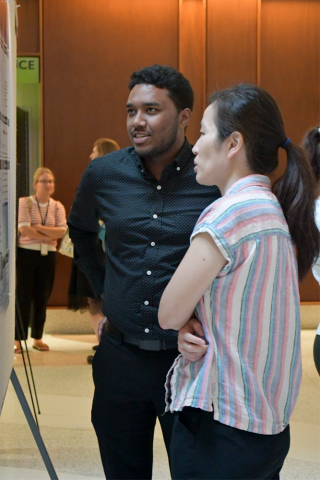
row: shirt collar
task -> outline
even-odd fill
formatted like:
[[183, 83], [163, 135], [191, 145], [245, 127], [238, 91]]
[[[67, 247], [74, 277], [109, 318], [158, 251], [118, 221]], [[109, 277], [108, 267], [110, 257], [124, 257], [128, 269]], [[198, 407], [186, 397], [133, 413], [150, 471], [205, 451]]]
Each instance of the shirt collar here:
[[267, 176], [258, 174], [253, 174], [242, 178], [237, 181], [226, 191], [224, 196], [231, 195], [237, 193], [241, 191], [250, 189], [254, 187], [263, 188], [271, 191], [271, 181]]
[[[182, 167], [189, 161], [190, 161], [191, 155], [194, 156], [192, 153], [192, 148], [186, 137], [185, 136], [185, 140], [175, 159], [174, 159], [172, 163], [174, 163], [181, 168]], [[138, 156], [135, 151], [133, 147], [132, 146], [133, 149], [132, 154], [139, 168], [143, 171], [145, 168], [142, 161], [141, 157]]]

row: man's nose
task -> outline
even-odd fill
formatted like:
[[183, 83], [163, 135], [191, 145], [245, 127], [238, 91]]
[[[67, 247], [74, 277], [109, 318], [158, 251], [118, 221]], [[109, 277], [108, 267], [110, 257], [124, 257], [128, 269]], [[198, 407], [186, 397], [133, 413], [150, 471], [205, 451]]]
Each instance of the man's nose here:
[[143, 112], [137, 111], [137, 112], [133, 119], [133, 126], [135, 127], [142, 126], [142, 127], [146, 126], [146, 120]]

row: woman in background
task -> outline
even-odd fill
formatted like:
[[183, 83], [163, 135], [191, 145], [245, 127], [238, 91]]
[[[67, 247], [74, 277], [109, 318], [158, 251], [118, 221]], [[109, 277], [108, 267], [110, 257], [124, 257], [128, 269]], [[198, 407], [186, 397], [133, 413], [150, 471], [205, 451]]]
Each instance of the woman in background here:
[[[75, 311], [79, 310], [84, 312], [88, 307], [95, 334], [98, 339], [98, 327], [104, 316], [102, 312], [102, 299], [96, 298], [88, 280], [82, 271], [77, 267], [73, 261], [72, 266], [71, 275], [68, 293], [68, 309]], [[120, 149], [120, 148], [117, 142], [111, 139], [106, 138], [102, 138], [94, 141], [92, 152], [89, 157], [91, 161], [96, 158]], [[89, 355], [87, 358], [88, 363], [92, 365], [93, 355]], [[103, 234], [104, 230], [104, 226], [102, 224], [100, 239], [104, 240]]]
[[[191, 245], [164, 292], [159, 309], [159, 322], [162, 327], [179, 330], [179, 350], [183, 355], [178, 357], [168, 375], [167, 394], [168, 408], [176, 414], [171, 442], [172, 479], [277, 479], [288, 451], [290, 442], [289, 421], [298, 396], [301, 382], [300, 315], [298, 280], [303, 278], [319, 254], [320, 236], [314, 221], [313, 177], [303, 151], [287, 138], [278, 106], [267, 92], [256, 86], [243, 84], [214, 94], [201, 122], [201, 136], [194, 147], [196, 179], [201, 184], [219, 186], [222, 197], [206, 208], [194, 228]], [[268, 176], [277, 168], [279, 146], [286, 150], [288, 162], [284, 175], [272, 187]]]
[[[319, 230], [320, 230], [320, 126], [316, 127], [308, 132], [303, 141], [303, 147], [305, 150], [309, 159], [316, 183], [316, 191], [315, 193], [316, 197], [315, 220]], [[320, 323], [319, 323], [314, 342], [314, 359], [317, 370], [320, 376]], [[313, 275], [320, 285], [320, 257], [318, 257], [316, 262], [312, 268]]]
[[54, 192], [55, 179], [51, 170], [41, 167], [35, 171], [33, 185], [36, 195], [19, 198], [18, 221], [18, 233], [19, 231], [16, 265], [17, 285], [16, 289], [18, 305], [21, 316], [23, 331], [19, 334], [16, 324], [15, 345], [15, 353], [21, 353], [20, 336], [24, 341], [27, 337], [32, 305], [33, 305], [33, 318], [31, 336], [34, 340], [33, 348], [42, 351], [49, 351], [49, 346], [42, 341], [43, 330], [46, 317], [46, 309], [53, 285], [55, 272], [57, 239], [63, 238], [66, 228], [66, 213], [63, 205], [51, 197]]

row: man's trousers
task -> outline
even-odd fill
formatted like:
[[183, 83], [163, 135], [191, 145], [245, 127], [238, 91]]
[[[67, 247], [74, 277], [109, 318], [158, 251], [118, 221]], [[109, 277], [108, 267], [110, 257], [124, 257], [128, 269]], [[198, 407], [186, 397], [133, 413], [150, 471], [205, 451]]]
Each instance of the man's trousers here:
[[92, 422], [98, 438], [101, 457], [107, 480], [118, 479], [141, 479], [146, 480], [152, 478], [153, 449], [154, 430], [157, 417], [159, 418], [167, 450], [169, 452], [173, 420], [173, 414], [164, 412], [165, 408], [165, 390], [164, 386], [167, 373], [178, 354], [178, 350], [147, 351], [114, 339], [105, 331], [93, 361], [93, 376], [95, 388], [92, 411]]

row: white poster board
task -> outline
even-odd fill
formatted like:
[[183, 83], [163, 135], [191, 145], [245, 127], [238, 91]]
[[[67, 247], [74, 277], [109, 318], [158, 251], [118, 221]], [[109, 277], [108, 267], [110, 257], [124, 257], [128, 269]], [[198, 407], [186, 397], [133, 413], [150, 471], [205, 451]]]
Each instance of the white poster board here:
[[15, 188], [16, 166], [16, 62], [16, 33], [15, 29], [16, 7], [14, 0], [0, 0], [0, 414], [11, 373], [13, 361], [14, 327], [15, 319]]

